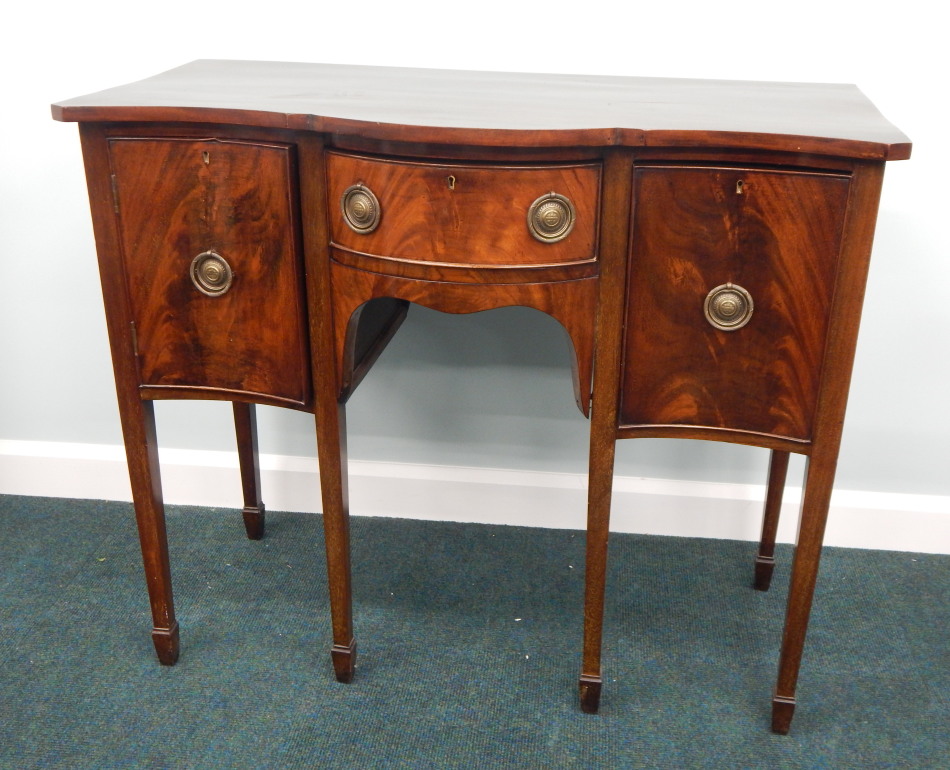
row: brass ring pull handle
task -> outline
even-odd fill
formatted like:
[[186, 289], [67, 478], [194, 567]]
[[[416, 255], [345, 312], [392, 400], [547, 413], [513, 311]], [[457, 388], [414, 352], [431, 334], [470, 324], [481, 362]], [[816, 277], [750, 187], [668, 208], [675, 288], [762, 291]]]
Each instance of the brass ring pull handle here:
[[341, 207], [345, 222], [354, 232], [361, 234], [368, 234], [375, 230], [380, 222], [381, 210], [378, 200], [371, 190], [360, 183], [347, 187], [341, 198]]
[[706, 318], [713, 327], [723, 331], [733, 331], [741, 328], [748, 323], [752, 315], [754, 307], [752, 298], [748, 291], [742, 287], [731, 283], [726, 283], [711, 290], [706, 297], [704, 304], [704, 311]]
[[527, 216], [527, 222], [530, 233], [537, 240], [546, 243], [553, 243], [563, 240], [572, 230], [575, 222], [576, 212], [572, 202], [566, 197], [553, 191], [538, 198], [531, 204]]
[[233, 279], [233, 271], [225, 259], [215, 252], [209, 250], [196, 256], [192, 262], [190, 272], [192, 282], [199, 291], [210, 297], [217, 297], [223, 295], [230, 289]]

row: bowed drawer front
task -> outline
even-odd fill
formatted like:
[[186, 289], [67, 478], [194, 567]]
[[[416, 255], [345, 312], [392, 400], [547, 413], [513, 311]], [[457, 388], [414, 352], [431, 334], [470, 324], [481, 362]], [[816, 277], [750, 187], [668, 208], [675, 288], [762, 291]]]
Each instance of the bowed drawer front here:
[[491, 165], [418, 162], [377, 158], [332, 152], [327, 157], [329, 217], [332, 243], [338, 248], [392, 260], [478, 267], [565, 265], [595, 260], [600, 184], [600, 164], [577, 164]]
[[810, 441], [850, 183], [848, 175], [744, 168], [640, 167], [634, 173], [635, 210], [627, 292], [625, 355], [621, 399], [621, 426], [676, 425], [732, 430]]
[[287, 405], [305, 405], [311, 400], [301, 262], [297, 231], [294, 149], [291, 145], [210, 139], [140, 138], [112, 138], [109, 143], [119, 231], [135, 333], [141, 386], [145, 394], [161, 389], [258, 396]]

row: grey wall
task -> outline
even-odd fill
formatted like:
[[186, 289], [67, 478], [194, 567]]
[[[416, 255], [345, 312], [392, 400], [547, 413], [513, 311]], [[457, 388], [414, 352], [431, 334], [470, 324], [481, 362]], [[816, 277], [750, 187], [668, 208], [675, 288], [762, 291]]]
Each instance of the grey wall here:
[[[758, 79], [856, 82], [915, 142], [914, 159], [889, 165], [838, 479], [839, 488], [950, 495], [949, 409], [947, 397], [950, 269], [946, 236], [948, 160], [940, 149], [948, 114], [941, 95], [945, 67], [930, 4], [905, 2], [900, 19], [855, 21], [816, 2], [798, 3], [795, 18], [757, 4], [730, 16], [697, 1], [668, 12], [652, 10], [608, 21], [594, 15], [542, 17], [506, 4], [486, 2], [478, 15], [432, 16], [425, 3], [364, 4], [361, 35], [320, 33], [329, 26], [352, 30], [347, 7], [281, 6], [245, 14], [236, 3], [165, 3], [160, 16], [152, 9], [93, 2], [53, 18], [39, 5], [22, 12], [20, 31], [0, 53], [5, 80], [0, 148], [0, 439], [118, 444], [120, 439], [76, 127], [50, 121], [48, 103], [153, 74], [197, 57], [282, 59], [421, 66]], [[573, 404], [567, 343], [556, 321], [520, 307], [467, 316], [450, 316], [415, 307], [402, 331], [349, 403], [352, 458], [578, 472], [586, 469], [587, 425]], [[763, 480], [767, 459], [764, 450], [708, 443], [651, 440], [621, 444], [617, 472], [628, 475], [746, 482]], [[228, 406], [214, 403], [161, 403], [158, 409], [160, 442], [167, 447], [229, 449], [232, 443]], [[270, 408], [260, 410], [263, 451], [296, 455], [315, 454], [311, 417]], [[815, 18], [826, 26], [817, 43], [800, 42], [816, 34]], [[675, 36], [663, 32], [691, 19]]]

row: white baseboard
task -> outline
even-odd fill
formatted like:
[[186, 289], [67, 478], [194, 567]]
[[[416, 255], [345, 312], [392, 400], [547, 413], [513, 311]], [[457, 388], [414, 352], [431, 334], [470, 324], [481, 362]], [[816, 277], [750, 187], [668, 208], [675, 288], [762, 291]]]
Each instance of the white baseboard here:
[[[575, 529], [586, 526], [586, 475], [440, 466], [350, 460], [350, 511], [361, 515]], [[747, 540], [758, 540], [764, 486], [619, 477], [614, 482], [611, 531], [649, 534]], [[131, 500], [123, 448], [119, 446], [0, 440], [0, 494], [121, 500]], [[837, 490], [833, 496], [825, 543], [837, 546], [950, 554], [950, 497]], [[236, 453], [169, 449], [160, 451], [164, 497], [167, 503], [241, 508]], [[269, 511], [319, 512], [321, 506], [316, 459], [262, 454], [261, 461], [263, 497]], [[794, 542], [800, 489], [788, 487], [779, 534], [780, 542]]]

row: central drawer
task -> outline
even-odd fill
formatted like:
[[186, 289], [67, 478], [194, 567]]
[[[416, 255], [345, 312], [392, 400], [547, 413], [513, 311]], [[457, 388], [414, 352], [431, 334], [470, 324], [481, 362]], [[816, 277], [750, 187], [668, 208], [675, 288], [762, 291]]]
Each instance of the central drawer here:
[[597, 226], [601, 179], [599, 163], [498, 165], [421, 162], [330, 152], [327, 157], [329, 222], [333, 246], [383, 259], [471, 267], [515, 267], [578, 264], [596, 259]]

